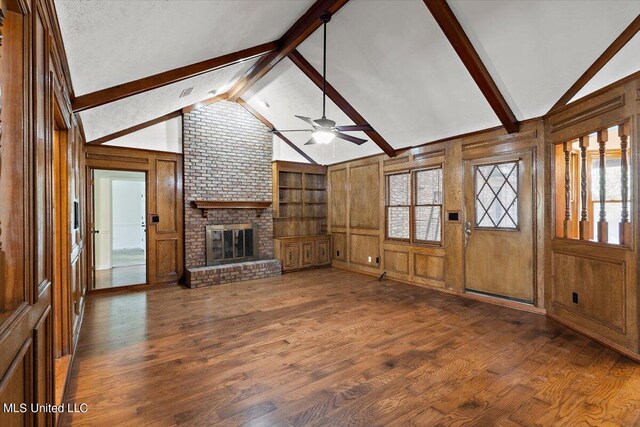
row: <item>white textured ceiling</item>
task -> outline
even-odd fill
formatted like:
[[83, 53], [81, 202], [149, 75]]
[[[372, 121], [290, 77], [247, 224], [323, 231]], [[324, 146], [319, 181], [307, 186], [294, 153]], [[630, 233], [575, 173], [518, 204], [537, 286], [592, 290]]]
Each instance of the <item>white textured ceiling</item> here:
[[638, 33], [581, 89], [571, 101], [579, 99], [593, 92], [640, 70], [640, 33]]
[[599, 1], [556, 0], [551, 1], [451, 0], [450, 5], [499, 88], [519, 120], [543, 116], [631, 22], [640, 12], [640, 0], [620, 1], [613, 0]]
[[[209, 92], [213, 90], [223, 93], [231, 87], [239, 77], [247, 71], [258, 59], [254, 59], [243, 63], [233, 65], [176, 83], [84, 111], [80, 113], [85, 131], [87, 142], [159, 117], [211, 97]], [[180, 98], [182, 91], [189, 88], [193, 88], [190, 95]]]
[[[439, 27], [421, 0], [401, 1], [354, 1], [347, 3], [332, 19], [328, 26], [328, 64], [327, 79], [394, 148], [406, 147], [458, 134], [499, 125], [500, 123]], [[318, 70], [322, 70], [322, 31], [317, 31], [299, 47], [299, 51]]]
[[58, 15], [76, 96], [241, 50], [278, 39], [313, 4], [313, 0], [271, 0], [213, 1], [181, 0], [163, 1], [139, 0], [54, 0]]
[[[328, 80], [395, 149], [499, 125], [498, 120], [421, 0], [350, 0], [329, 23]], [[55, 0], [76, 96], [277, 39], [305, 12], [314, 0], [281, 0], [211, 1], [171, 0], [165, 1]], [[640, 1], [594, 0], [514, 1], [492, 0], [448, 0], [452, 8], [516, 116], [521, 120], [543, 115], [640, 12]], [[154, 118], [207, 98], [209, 90], [229, 88], [253, 62], [246, 62], [81, 113], [88, 141]], [[242, 97], [280, 129], [305, 127], [293, 114], [305, 115], [315, 118], [321, 116], [321, 92], [288, 60], [284, 60]], [[636, 37], [576, 95], [576, 99], [640, 69], [640, 35]], [[303, 146], [308, 134], [288, 134], [289, 138], [320, 163], [333, 163], [382, 152], [371, 140], [361, 147], [339, 140], [334, 147]], [[322, 68], [322, 29], [310, 36], [298, 49], [318, 70]], [[342, 124], [352, 123], [333, 103], [329, 103], [327, 116]], [[194, 86], [192, 95], [179, 100], [181, 90]], [[295, 157], [290, 149], [282, 148], [283, 155]]]
[[[284, 59], [246, 93], [242, 97], [247, 103], [265, 117], [278, 129], [308, 129], [309, 125], [294, 116], [299, 115], [314, 119], [322, 117], [322, 92], [288, 59]], [[382, 152], [363, 132], [349, 132], [350, 135], [369, 140], [365, 144], [358, 146], [348, 141], [336, 140], [328, 145], [317, 145], [303, 146], [310, 138], [310, 134], [305, 132], [285, 133], [286, 137], [303, 150], [318, 163], [327, 164], [335, 163]], [[336, 121], [338, 125], [347, 125], [354, 124], [334, 103], [327, 99], [327, 117]]]

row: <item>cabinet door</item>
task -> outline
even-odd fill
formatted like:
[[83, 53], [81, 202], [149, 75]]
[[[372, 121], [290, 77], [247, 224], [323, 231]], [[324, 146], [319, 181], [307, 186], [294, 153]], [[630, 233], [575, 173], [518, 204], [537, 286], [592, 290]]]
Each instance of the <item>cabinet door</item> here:
[[329, 252], [330, 254], [329, 245], [329, 241], [327, 240], [320, 240], [318, 241], [317, 242], [317, 263], [320, 264], [327, 264], [329, 261]]
[[298, 245], [295, 243], [282, 243], [282, 253], [284, 257], [282, 261], [283, 261], [283, 269], [285, 270], [294, 269], [298, 267]]
[[301, 262], [302, 266], [307, 266], [315, 264], [315, 241], [305, 241], [301, 243]]

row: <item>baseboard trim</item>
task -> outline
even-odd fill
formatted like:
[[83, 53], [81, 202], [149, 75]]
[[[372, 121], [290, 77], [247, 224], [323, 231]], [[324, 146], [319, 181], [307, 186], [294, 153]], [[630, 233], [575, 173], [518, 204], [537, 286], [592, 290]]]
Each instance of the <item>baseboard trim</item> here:
[[614, 351], [622, 354], [632, 360], [640, 363], [640, 354], [637, 353], [625, 347], [606, 338], [600, 337], [587, 329], [582, 327], [581, 326], [553, 314], [548, 313], [547, 316], [551, 319], [583, 335], [609, 348]]

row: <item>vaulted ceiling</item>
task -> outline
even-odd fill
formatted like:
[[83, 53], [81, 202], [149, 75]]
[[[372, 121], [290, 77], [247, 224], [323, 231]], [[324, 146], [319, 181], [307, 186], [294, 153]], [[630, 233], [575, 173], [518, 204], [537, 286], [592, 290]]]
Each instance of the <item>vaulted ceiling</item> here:
[[[310, 9], [333, 2], [319, 0], [191, 1], [167, 1], [55, 0], [76, 99], [85, 100], [100, 91], [257, 46], [269, 45], [228, 65], [190, 74], [184, 80], [168, 81], [109, 103], [102, 102], [79, 109], [87, 140], [91, 141], [157, 118], [211, 97], [211, 91], [221, 94], [234, 87], [250, 71], [281, 44], [274, 44]], [[327, 146], [304, 146], [310, 135], [303, 133], [286, 134], [289, 142], [317, 162], [329, 164], [382, 152], [380, 140], [397, 149], [500, 125], [501, 121], [423, 0], [342, 1], [328, 26], [328, 55], [327, 80], [344, 100], [327, 103], [327, 116], [342, 125], [354, 124], [354, 115], [343, 106], [346, 101], [378, 134], [351, 133], [369, 141], [359, 146], [340, 140]], [[640, 15], [640, 1], [548, 1], [448, 0], [448, 5], [513, 116], [519, 121], [544, 115]], [[278, 57], [258, 81], [241, 94], [241, 99], [278, 129], [302, 128], [305, 124], [293, 116], [321, 117], [321, 90], [291, 59]], [[571, 98], [577, 99], [640, 69], [640, 35], [636, 35]], [[322, 27], [309, 34], [296, 35], [297, 52], [317, 70], [322, 70]], [[304, 161], [302, 155], [282, 144], [282, 157]], [[190, 94], [180, 97], [190, 87]]]

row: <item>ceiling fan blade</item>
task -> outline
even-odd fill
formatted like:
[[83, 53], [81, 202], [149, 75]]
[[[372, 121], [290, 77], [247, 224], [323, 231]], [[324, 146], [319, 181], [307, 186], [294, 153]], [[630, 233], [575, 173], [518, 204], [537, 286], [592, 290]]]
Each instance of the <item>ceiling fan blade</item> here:
[[314, 130], [310, 129], [293, 129], [281, 130], [273, 129], [268, 132], [278, 134], [285, 132], [311, 132]]
[[317, 142], [313, 137], [308, 140], [310, 141], [308, 141], [303, 145], [312, 145], [317, 144]]
[[318, 126], [311, 118], [297, 115], [294, 116], [304, 121], [314, 127], [314, 128]]
[[365, 124], [363, 125], [352, 125], [336, 126], [335, 129], [342, 132], [359, 131], [373, 131], [373, 129], [369, 124]]
[[354, 143], [358, 145], [364, 144], [368, 140], [355, 137], [336, 131], [334, 131], [334, 135], [338, 138]]

